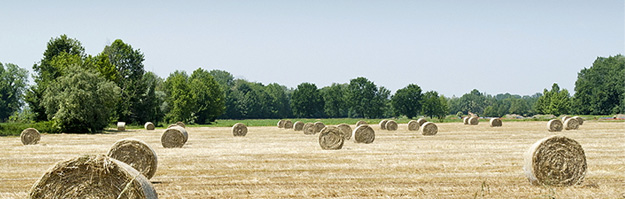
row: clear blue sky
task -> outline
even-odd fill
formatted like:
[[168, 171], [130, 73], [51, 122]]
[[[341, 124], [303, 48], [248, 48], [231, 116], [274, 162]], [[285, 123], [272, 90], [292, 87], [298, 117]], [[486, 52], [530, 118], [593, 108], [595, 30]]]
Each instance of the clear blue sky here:
[[78, 39], [90, 54], [95, 55], [116, 39], [120, 39], [145, 53], [145, 69], [165, 78], [175, 70], [183, 70], [189, 73], [198, 68], [226, 70], [237, 77], [266, 84], [277, 82], [290, 88], [304, 82], [315, 83], [319, 88], [334, 83], [348, 83], [350, 79], [362, 76], [394, 92], [412, 83], [421, 86], [424, 91], [434, 90], [447, 96], [460, 96], [475, 88], [489, 94], [506, 93], [530, 95], [550, 87], [555, 82], [572, 92], [578, 71], [591, 66], [596, 57], [625, 54], [625, 4], [623, 0], [577, 1], [455, 1], [374, 1], [354, 0], [290, 1], [228, 1], [19, 1], [0, 3], [0, 62], [17, 64], [32, 71], [32, 65], [40, 60], [49, 40], [62, 34]]

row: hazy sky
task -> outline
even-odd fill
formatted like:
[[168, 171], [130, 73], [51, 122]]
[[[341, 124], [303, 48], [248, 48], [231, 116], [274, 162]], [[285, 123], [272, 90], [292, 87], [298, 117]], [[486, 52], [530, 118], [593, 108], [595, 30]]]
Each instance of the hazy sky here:
[[475, 88], [489, 94], [506, 93], [530, 95], [550, 87], [555, 82], [572, 92], [578, 71], [591, 65], [596, 58], [625, 53], [625, 4], [623, 0], [583, 1], [574, 0], [550, 1], [434, 1], [370, 1], [358, 0], [350, 1], [332, 0], [310, 1], [266, 1], [260, 0], [232, 1], [80, 1], [17, 1], [0, 3], [0, 63], [13, 63], [32, 71], [32, 65], [40, 60], [49, 40], [64, 33], [80, 41], [88, 54], [95, 55], [117, 38], [144, 52], [146, 69], [164, 78], [177, 69], [190, 73], [197, 68], [226, 70], [236, 77], [266, 84], [277, 82], [290, 88], [304, 82], [314, 83], [320, 88], [335, 83], [348, 83], [350, 79], [362, 76], [394, 92], [412, 83], [420, 86], [424, 91], [434, 90], [447, 96], [460, 96]]

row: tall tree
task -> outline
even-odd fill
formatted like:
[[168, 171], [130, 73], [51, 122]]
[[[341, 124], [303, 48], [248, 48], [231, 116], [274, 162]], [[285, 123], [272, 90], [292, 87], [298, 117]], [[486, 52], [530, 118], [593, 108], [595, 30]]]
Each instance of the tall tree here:
[[164, 119], [164, 113], [161, 107], [165, 101], [166, 96], [163, 90], [159, 90], [163, 83], [163, 79], [152, 72], [146, 72], [143, 76], [142, 80], [147, 86], [147, 91], [141, 95], [139, 102], [138, 101], [137, 106], [141, 111], [137, 112], [137, 118], [144, 120], [139, 122], [141, 123], [149, 121], [157, 125]]
[[215, 121], [215, 119], [223, 113], [225, 109], [225, 105], [224, 96], [220, 87], [210, 73], [200, 68], [199, 68], [193, 72], [189, 80], [191, 93], [193, 98], [195, 122], [201, 124], [207, 124]]
[[26, 89], [28, 70], [21, 68], [14, 64], [9, 63], [5, 64], [0, 63], [0, 122], [5, 122], [9, 117], [11, 115], [22, 107], [23, 103], [22, 98], [24, 93]]
[[421, 110], [422, 89], [418, 85], [414, 84], [410, 84], [402, 89], [397, 90], [395, 94], [391, 98], [391, 102], [395, 115], [404, 115], [409, 118], [415, 118]]
[[431, 118], [438, 117], [439, 119], [443, 119], [448, 111], [448, 105], [446, 100], [443, 96], [439, 96], [437, 92], [435, 91], [429, 91], [425, 93], [424, 93], [422, 101], [422, 114], [427, 116]]
[[334, 83], [330, 86], [325, 87], [320, 90], [322, 94], [324, 101], [324, 112], [326, 116], [335, 118], [344, 117], [348, 117], [348, 108], [346, 104], [345, 97], [345, 93], [347, 88], [347, 84], [342, 84]]
[[544, 114], [552, 114], [557, 116], [565, 114], [569, 114], [571, 106], [571, 101], [569, 93], [567, 89], [560, 90], [559, 86], [555, 83], [554, 83], [551, 90], [544, 89], [543, 96], [539, 97], [535, 105], [535, 109], [537, 113]]
[[107, 80], [92, 70], [83, 68], [79, 64], [74, 64], [64, 71], [64, 75], [55, 80], [49, 85], [44, 93], [42, 105], [45, 109], [49, 119], [53, 120], [55, 125], [64, 132], [71, 133], [85, 133], [89, 132], [93, 133], [98, 132], [105, 128], [108, 124], [110, 120], [110, 116], [119, 97], [120, 89], [114, 83]]
[[359, 78], [351, 79], [346, 91], [346, 102], [349, 108], [349, 117], [358, 117], [371, 118], [382, 117], [384, 114], [388, 104], [388, 98], [390, 94], [389, 90], [382, 87], [378, 88], [374, 83], [363, 77], [357, 77]]
[[25, 100], [34, 114], [36, 121], [42, 121], [47, 120], [46, 109], [40, 104], [43, 100], [43, 93], [51, 82], [61, 76], [62, 69], [55, 66], [56, 64], [52, 64], [51, 61], [56, 57], [63, 54], [75, 55], [81, 59], [85, 57], [84, 49], [79, 41], [75, 39], [67, 37], [67, 35], [62, 35], [56, 38], [51, 38], [47, 45], [47, 47], [43, 54], [42, 60], [37, 64], [33, 65], [34, 76], [33, 76], [35, 83], [26, 93]]
[[192, 114], [194, 108], [193, 105], [193, 98], [189, 84], [188, 80], [188, 76], [185, 71], [180, 71], [176, 70], [175, 72], [171, 73], [164, 83], [164, 87], [167, 95], [166, 100], [165, 100], [167, 104], [165, 110], [166, 114], [165, 116], [165, 120], [170, 123], [181, 121], [186, 123], [190, 123], [193, 121]]
[[290, 106], [290, 102], [288, 93], [288, 89], [284, 86], [280, 85], [276, 83], [273, 83], [266, 86], [265, 90], [270, 97], [270, 101], [268, 105], [270, 113], [269, 118], [287, 118], [292, 116], [292, 114]]
[[573, 99], [573, 103], [575, 108], [575, 112], [581, 114], [608, 114], [625, 113], [625, 56], [621, 55], [606, 57], [598, 57], [590, 68], [585, 68], [580, 71], [575, 85], [575, 94]]
[[293, 110], [293, 114], [297, 117], [310, 118], [323, 116], [323, 110], [324, 102], [320, 92], [316, 85], [311, 83], [300, 83], [294, 91], [291, 100], [291, 109]]

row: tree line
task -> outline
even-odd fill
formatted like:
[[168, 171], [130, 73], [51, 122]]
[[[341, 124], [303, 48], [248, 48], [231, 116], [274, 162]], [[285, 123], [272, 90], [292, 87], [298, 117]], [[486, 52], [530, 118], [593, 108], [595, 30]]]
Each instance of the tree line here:
[[292, 89], [276, 83], [266, 85], [236, 78], [227, 71], [198, 69], [190, 73], [177, 70], [164, 79], [144, 69], [144, 56], [142, 52], [119, 39], [108, 45], [98, 55], [87, 55], [79, 40], [62, 35], [50, 40], [41, 60], [32, 66], [34, 84], [27, 86], [27, 71], [13, 64], [0, 64], [0, 121], [26, 122], [35, 121], [53, 121], [54, 126], [65, 132], [98, 132], [112, 122], [119, 121], [140, 124], [150, 121], [158, 124], [180, 121], [188, 123], [207, 124], [219, 119], [296, 118], [378, 118], [401, 117], [413, 118], [419, 116], [442, 118], [448, 115], [465, 115], [470, 112], [489, 117], [499, 117], [509, 114], [528, 116], [539, 114], [612, 114], [625, 112], [625, 59], [621, 54], [607, 58], [598, 57], [590, 68], [585, 68], [578, 73], [574, 96], [554, 83], [549, 90], [529, 96], [506, 94], [489, 95], [476, 89], [459, 97], [446, 97], [435, 91], [424, 91], [416, 84], [410, 84], [392, 94], [387, 88], [378, 85], [364, 77], [357, 77], [346, 83], [336, 83], [320, 88], [313, 83], [305, 82]]

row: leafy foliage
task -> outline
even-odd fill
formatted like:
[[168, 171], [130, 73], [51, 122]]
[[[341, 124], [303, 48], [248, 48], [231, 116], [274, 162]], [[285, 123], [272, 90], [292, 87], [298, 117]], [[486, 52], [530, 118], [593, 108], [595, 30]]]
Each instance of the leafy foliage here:
[[349, 116], [353, 117], [376, 118], [383, 117], [388, 107], [388, 99], [390, 95], [390, 91], [383, 87], [378, 88], [374, 83], [363, 77], [357, 77], [359, 78], [351, 79], [346, 91], [346, 104], [349, 108]]
[[348, 84], [342, 84], [334, 83], [330, 86], [328, 86], [321, 89], [321, 93], [323, 97], [324, 102], [324, 110], [325, 116], [333, 118], [348, 117], [348, 109], [346, 105], [345, 95]]
[[571, 101], [569, 93], [567, 89], [560, 90], [559, 86], [555, 83], [554, 83], [551, 90], [544, 89], [543, 95], [539, 97], [534, 107], [535, 111], [540, 114], [552, 114], [557, 116], [569, 113], [571, 108]]
[[291, 100], [291, 107], [295, 116], [300, 117], [306, 118], [321, 117], [323, 114], [324, 106], [324, 102], [320, 92], [316, 85], [311, 83], [300, 83], [297, 87], [293, 93]]
[[602, 57], [598, 57], [590, 68], [583, 68], [578, 74], [578, 78], [575, 84], [575, 94], [573, 100], [574, 107], [576, 108], [575, 112], [579, 114], [608, 114], [625, 113], [625, 56], [621, 55], [617, 55], [606, 58]]
[[225, 102], [221, 88], [209, 72], [199, 68], [194, 71], [189, 79], [190, 87], [190, 91], [193, 97], [194, 113], [195, 118], [194, 122], [200, 124], [207, 124], [212, 122], [225, 111]]
[[427, 116], [431, 118], [438, 117], [436, 118], [443, 119], [447, 114], [448, 110], [448, 106], [446, 98], [443, 96], [439, 96], [437, 92], [435, 91], [428, 91], [423, 95], [422, 106], [422, 114]]
[[194, 108], [193, 105], [193, 95], [190, 88], [188, 79], [189, 79], [188, 75], [184, 71], [180, 71], [176, 70], [174, 73], [170, 74], [164, 83], [165, 92], [167, 96], [165, 100], [167, 104], [164, 110], [166, 112], [165, 119], [167, 122], [172, 123], [179, 121], [187, 123], [191, 123], [193, 121], [192, 114]]
[[5, 64], [0, 63], [0, 122], [6, 121], [11, 115], [17, 111], [22, 107], [23, 103], [22, 98], [26, 88], [28, 71], [14, 64], [9, 63]]
[[414, 118], [420, 113], [421, 109], [422, 90], [418, 85], [414, 84], [410, 84], [402, 89], [397, 90], [395, 94], [391, 98], [391, 102], [395, 115], [404, 115], [409, 118]]

